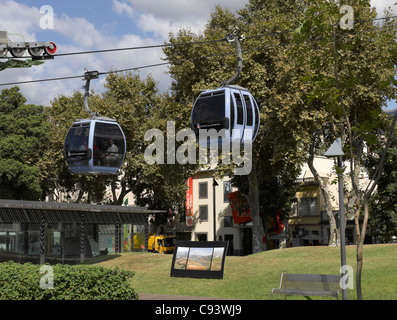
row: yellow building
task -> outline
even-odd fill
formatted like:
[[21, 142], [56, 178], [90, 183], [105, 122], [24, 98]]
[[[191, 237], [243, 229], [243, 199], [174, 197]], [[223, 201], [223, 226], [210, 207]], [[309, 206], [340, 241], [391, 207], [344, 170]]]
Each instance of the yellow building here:
[[[308, 166], [304, 165], [302, 168], [301, 174], [296, 181], [299, 186], [296, 196], [297, 201], [293, 204], [292, 213], [288, 222], [288, 237], [290, 246], [315, 245], [328, 245], [330, 237], [330, 232], [329, 219], [325, 209], [325, 200], [320, 188]], [[334, 169], [334, 160], [319, 156], [314, 158], [314, 166], [322, 179], [326, 179], [328, 183], [328, 189], [331, 196], [331, 203], [338, 228], [339, 226], [338, 212], [339, 212], [337, 176]], [[355, 239], [354, 217], [346, 213], [347, 220], [345, 232], [346, 238], [346, 244], [353, 244]], [[345, 179], [345, 186], [347, 192], [350, 188], [349, 179]], [[368, 182], [368, 179], [363, 173], [362, 180], [363, 185]], [[345, 162], [346, 170], [345, 174], [349, 172], [349, 164]], [[347, 201], [347, 197], [345, 197], [345, 204]]]

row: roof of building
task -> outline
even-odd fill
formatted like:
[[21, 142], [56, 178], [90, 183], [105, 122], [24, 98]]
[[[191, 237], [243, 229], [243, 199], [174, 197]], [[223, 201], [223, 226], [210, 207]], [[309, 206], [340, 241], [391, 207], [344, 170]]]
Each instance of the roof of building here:
[[0, 199], [0, 222], [6, 223], [17, 222], [40, 223], [43, 217], [47, 223], [89, 223], [112, 224], [118, 222], [122, 224], [146, 224], [147, 214], [162, 213], [166, 211], [156, 210], [149, 210], [144, 207], [120, 206], [66, 203], [31, 201], [8, 200]]

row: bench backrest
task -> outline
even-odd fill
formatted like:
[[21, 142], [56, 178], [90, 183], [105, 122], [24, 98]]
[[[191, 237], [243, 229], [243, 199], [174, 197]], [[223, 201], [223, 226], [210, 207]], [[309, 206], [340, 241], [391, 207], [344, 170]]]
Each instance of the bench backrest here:
[[289, 290], [310, 290], [333, 291], [341, 291], [340, 283], [341, 275], [311, 274], [291, 274], [283, 273], [281, 279], [280, 285], [280, 289]]

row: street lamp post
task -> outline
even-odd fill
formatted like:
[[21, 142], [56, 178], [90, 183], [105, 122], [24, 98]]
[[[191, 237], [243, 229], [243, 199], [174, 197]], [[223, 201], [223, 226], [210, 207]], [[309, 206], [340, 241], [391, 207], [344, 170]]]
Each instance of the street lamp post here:
[[213, 179], [213, 185], [212, 183], [213, 189], [213, 241], [216, 241], [216, 202], [215, 191], [215, 187], [219, 185], [218, 184], [214, 176]]
[[[340, 222], [340, 236], [341, 258], [341, 272], [345, 272], [346, 260], [345, 235], [345, 230], [344, 207], [344, 198], [343, 183], [342, 164], [342, 160], [343, 152], [341, 146], [341, 139], [337, 138], [335, 142], [331, 146], [323, 155], [330, 158], [335, 157], [337, 158], [337, 164], [339, 168], [338, 177], [339, 200]], [[346, 287], [347, 286], [343, 285], [342, 290], [342, 299], [347, 301], [347, 292]], [[342, 278], [345, 274], [341, 274]]]

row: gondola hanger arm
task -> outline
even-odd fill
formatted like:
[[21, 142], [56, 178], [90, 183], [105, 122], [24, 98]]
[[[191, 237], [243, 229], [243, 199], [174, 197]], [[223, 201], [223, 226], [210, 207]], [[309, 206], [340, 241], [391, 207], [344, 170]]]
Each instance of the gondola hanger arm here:
[[226, 37], [226, 41], [230, 43], [231, 42], [235, 42], [236, 46], [237, 64], [237, 70], [235, 75], [221, 84], [221, 88], [226, 86], [234, 83], [238, 78], [242, 71], [243, 60], [242, 55], [241, 43], [240, 42], [244, 40], [246, 36], [237, 34], [238, 29], [236, 29], [233, 34], [227, 35]]
[[97, 79], [99, 76], [99, 72], [97, 71], [89, 71], [85, 69], [86, 70], [83, 80], [87, 81], [86, 82], [86, 83], [83, 87], [84, 91], [85, 89], [84, 98], [84, 106], [87, 112], [90, 114], [91, 118], [98, 117], [99, 117], [99, 113], [98, 112], [94, 112], [89, 109], [88, 100], [90, 95], [89, 92], [90, 83], [91, 79]]

